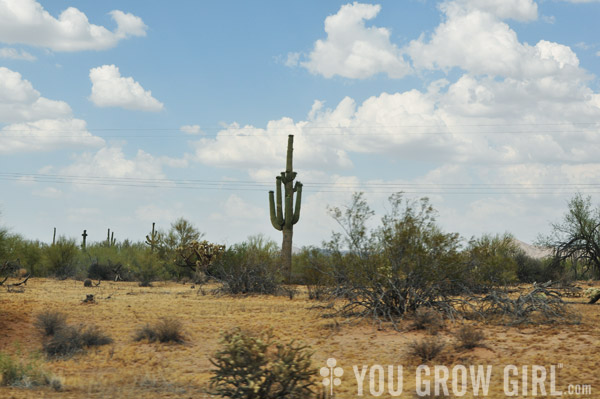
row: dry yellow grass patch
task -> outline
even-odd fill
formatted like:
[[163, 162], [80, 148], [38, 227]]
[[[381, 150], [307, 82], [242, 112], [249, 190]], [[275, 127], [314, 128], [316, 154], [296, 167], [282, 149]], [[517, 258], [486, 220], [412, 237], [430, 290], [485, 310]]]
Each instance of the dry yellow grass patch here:
[[[41, 351], [42, 335], [34, 326], [35, 316], [44, 310], [57, 310], [66, 313], [70, 324], [95, 324], [115, 340], [112, 344], [92, 349], [68, 359], [46, 362], [43, 367], [63, 380], [64, 390], [58, 393], [48, 388], [32, 390], [0, 387], [0, 398], [203, 398], [211, 370], [209, 358], [217, 348], [221, 332], [238, 326], [251, 331], [271, 329], [276, 337], [284, 341], [299, 339], [309, 343], [315, 351], [313, 358], [316, 367], [322, 366], [332, 356], [345, 371], [341, 386], [335, 388], [338, 398], [355, 398], [357, 388], [352, 365], [404, 365], [404, 397], [414, 397], [414, 368], [419, 362], [408, 356], [408, 343], [428, 336], [424, 331], [395, 332], [391, 327], [381, 330], [367, 321], [348, 325], [342, 320], [321, 318], [318, 311], [308, 309], [315, 304], [302, 294], [291, 300], [286, 297], [251, 296], [237, 298], [199, 294], [188, 285], [172, 283], [157, 283], [151, 288], [138, 287], [136, 283], [104, 282], [98, 287], [84, 288], [82, 282], [69, 280], [30, 279], [24, 293], [9, 293], [2, 287], [0, 291], [0, 350], [9, 353]], [[600, 353], [600, 305], [584, 305], [585, 299], [576, 299], [579, 303], [570, 305], [582, 314], [582, 324], [570, 326], [507, 327], [494, 325], [479, 325], [484, 330], [486, 347], [469, 350], [456, 350], [453, 334], [461, 325], [448, 323], [435, 339], [446, 340], [446, 347], [440, 358], [429, 364], [493, 365], [494, 369], [489, 398], [503, 398], [502, 371], [505, 365], [563, 365], [559, 371], [559, 388], [566, 388], [565, 384], [589, 384], [595, 392], [600, 392], [600, 375], [596, 368]], [[135, 342], [133, 338], [139, 326], [157, 321], [161, 317], [177, 317], [183, 324], [186, 341], [183, 345]], [[83, 304], [86, 294], [95, 294], [96, 304]]]

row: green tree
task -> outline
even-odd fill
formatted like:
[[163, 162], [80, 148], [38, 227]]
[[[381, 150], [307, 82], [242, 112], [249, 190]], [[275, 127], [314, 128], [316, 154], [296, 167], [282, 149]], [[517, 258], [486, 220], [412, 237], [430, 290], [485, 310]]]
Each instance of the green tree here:
[[590, 196], [585, 197], [578, 193], [568, 203], [568, 209], [560, 222], [552, 224], [552, 231], [550, 235], [539, 239], [537, 243], [554, 248], [554, 264], [563, 264], [568, 260], [575, 266], [574, 271], [577, 272], [576, 266], [579, 264], [585, 272], [591, 271], [596, 278], [600, 278], [600, 207], [593, 207]]
[[166, 245], [170, 250], [174, 250], [179, 247], [184, 247], [193, 241], [197, 241], [204, 236], [192, 223], [182, 217], [181, 217], [172, 223], [169, 231], [164, 240]]

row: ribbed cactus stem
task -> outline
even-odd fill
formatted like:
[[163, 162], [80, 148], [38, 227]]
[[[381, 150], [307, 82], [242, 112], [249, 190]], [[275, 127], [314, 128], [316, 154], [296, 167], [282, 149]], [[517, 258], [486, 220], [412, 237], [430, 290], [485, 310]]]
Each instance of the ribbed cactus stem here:
[[[269, 202], [271, 223], [275, 229], [283, 232], [282, 255], [283, 266], [289, 278], [291, 276], [291, 263], [292, 247], [293, 225], [297, 223], [300, 216], [302, 183], [298, 182], [294, 184], [294, 180], [297, 174], [293, 170], [293, 135], [289, 135], [288, 140], [286, 163], [286, 170], [276, 177], [276, 193], [269, 190]], [[296, 193], [296, 199], [294, 205], [294, 193]]]

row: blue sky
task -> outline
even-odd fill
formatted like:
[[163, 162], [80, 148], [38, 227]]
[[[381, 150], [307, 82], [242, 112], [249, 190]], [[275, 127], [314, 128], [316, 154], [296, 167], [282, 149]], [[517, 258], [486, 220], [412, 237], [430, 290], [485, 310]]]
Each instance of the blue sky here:
[[305, 186], [301, 220], [295, 227], [295, 245], [319, 245], [336, 227], [325, 208], [347, 204], [353, 191], [363, 191], [380, 218], [390, 192], [405, 191], [410, 199], [429, 195], [444, 228], [464, 236], [508, 232], [529, 243], [563, 215], [567, 200], [579, 191], [599, 200], [600, 44], [597, 23], [600, 1], [479, 0], [346, 2], [324, 1], [174, 1], [68, 1], [0, 0], [0, 223], [29, 238], [51, 241], [53, 226], [63, 235], [76, 238], [86, 228], [92, 240], [102, 240], [110, 227], [119, 239], [142, 240], [154, 221], [164, 231], [180, 215], [194, 223], [210, 240], [232, 244], [259, 232], [279, 241], [279, 234], [269, 223], [267, 192], [274, 187], [274, 177], [283, 169], [287, 134], [295, 134], [295, 168]]

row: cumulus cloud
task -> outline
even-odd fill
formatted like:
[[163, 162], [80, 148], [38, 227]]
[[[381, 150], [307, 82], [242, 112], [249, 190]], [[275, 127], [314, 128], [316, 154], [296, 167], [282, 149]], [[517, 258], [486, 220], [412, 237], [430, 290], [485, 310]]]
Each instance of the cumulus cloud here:
[[512, 19], [520, 21], [529, 21], [536, 20], [538, 16], [538, 7], [534, 0], [457, 0], [453, 1], [448, 1], [442, 4], [442, 9], [459, 8], [466, 11], [470, 11], [479, 10], [487, 12], [496, 16], [501, 19]]
[[194, 135], [200, 134], [202, 132], [200, 126], [198, 125], [184, 125], [180, 127], [180, 131], [187, 134]]
[[71, 109], [67, 103], [60, 101], [50, 100], [41, 96], [39, 92], [33, 88], [32, 84], [27, 80], [23, 78], [21, 74], [4, 67], [0, 67], [0, 122], [7, 123], [21, 121], [30, 121], [49, 118], [64, 118], [71, 115]]
[[[579, 61], [575, 53], [568, 47], [557, 43], [541, 40], [534, 46], [519, 41], [516, 33], [498, 14], [502, 16], [510, 15], [514, 17], [520, 14], [513, 10], [488, 10], [491, 6], [481, 7], [480, 1], [447, 2], [442, 8], [447, 19], [438, 26], [428, 40], [424, 37], [412, 41], [407, 48], [415, 67], [426, 69], [447, 69], [458, 67], [473, 74], [483, 74], [521, 79], [559, 74], [582, 77], [583, 73], [578, 69]], [[481, 4], [497, 5], [502, 3], [491, 2]]]
[[60, 174], [75, 176], [87, 176], [117, 178], [129, 178], [158, 179], [165, 178], [162, 168], [161, 162], [156, 158], [142, 150], [138, 150], [134, 158], [128, 159], [120, 146], [108, 146], [100, 149], [94, 153], [88, 152], [78, 155], [72, 164], [62, 169]]
[[20, 152], [28, 152], [49, 151], [64, 148], [93, 148], [104, 145], [104, 140], [91, 134], [87, 129], [85, 121], [73, 118], [71, 109], [67, 103], [42, 97], [29, 81], [23, 78], [21, 74], [4, 67], [0, 67], [0, 123], [7, 124], [0, 129], [0, 138], [2, 142], [0, 153], [5, 154]]
[[137, 82], [131, 77], [122, 77], [120, 73], [119, 68], [114, 65], [105, 65], [91, 69], [89, 74], [92, 85], [92, 90], [89, 98], [96, 106], [103, 107], [120, 107], [131, 110], [152, 111], [152, 112], [161, 111], [164, 107], [162, 103], [153, 97], [150, 90], [146, 90]]
[[16, 60], [35, 61], [36, 57], [29, 53], [23, 50], [18, 50], [14, 48], [6, 47], [0, 49], [0, 58], [11, 59]]
[[117, 25], [115, 30], [111, 31], [104, 27], [90, 23], [86, 15], [75, 7], [66, 8], [57, 18], [49, 14], [36, 0], [0, 0], [0, 41], [11, 44], [24, 44], [46, 48], [56, 51], [102, 50], [114, 47], [120, 40], [134, 36], [145, 36], [147, 28], [140, 17], [117, 10], [109, 13]]
[[[400, 78], [410, 72], [410, 67], [403, 58], [398, 48], [390, 40], [390, 32], [387, 28], [374, 27], [366, 27], [365, 22], [376, 17], [382, 6], [354, 2], [341, 7], [337, 14], [327, 17], [325, 21], [325, 30], [327, 38], [316, 42], [312, 51], [308, 56], [308, 60], [299, 63], [313, 74], [318, 74], [328, 78], [338, 75], [343, 77], [363, 79], [383, 72], [392, 78]], [[297, 62], [297, 56], [292, 53], [292, 58], [288, 57], [288, 63]]]
[[5, 154], [21, 152], [34, 152], [49, 151], [68, 148], [93, 148], [102, 146], [105, 142], [100, 137], [94, 136], [87, 130], [85, 121], [78, 119], [43, 119], [38, 121], [11, 124], [0, 129], [0, 139], [2, 143], [0, 147], [0, 154]]

